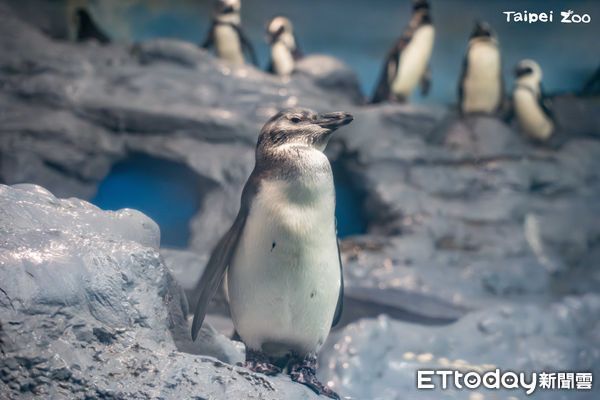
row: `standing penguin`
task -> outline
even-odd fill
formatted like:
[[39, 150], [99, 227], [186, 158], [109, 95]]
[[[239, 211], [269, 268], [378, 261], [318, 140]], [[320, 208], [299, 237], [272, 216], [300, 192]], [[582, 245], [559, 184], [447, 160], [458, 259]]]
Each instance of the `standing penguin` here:
[[110, 39], [108, 37], [97, 25], [92, 18], [88, 11], [82, 8], [75, 10], [74, 19], [76, 31], [75, 37], [76, 41], [81, 42], [91, 40], [95, 40], [102, 44], [110, 43]]
[[384, 101], [406, 101], [416, 86], [420, 83], [423, 96], [429, 93], [431, 82], [429, 63], [434, 43], [435, 33], [430, 13], [430, 7], [427, 0], [413, 0], [413, 14], [408, 27], [389, 52], [384, 64], [375, 92], [372, 99], [372, 103], [378, 103]]
[[515, 69], [515, 75], [516, 81], [513, 93], [513, 105], [519, 126], [522, 132], [534, 139], [541, 141], [547, 141], [554, 131], [554, 124], [550, 116], [550, 112], [544, 103], [543, 93], [541, 89], [542, 71], [539, 65], [533, 60], [526, 59], [519, 62]]
[[272, 375], [279, 373], [286, 365], [292, 379], [307, 386], [317, 393], [339, 399], [336, 394], [316, 379], [316, 356], [331, 329], [339, 320], [342, 308], [343, 288], [342, 268], [335, 228], [335, 194], [331, 165], [323, 152], [332, 133], [354, 119], [350, 114], [342, 112], [320, 114], [304, 109], [291, 109], [279, 113], [270, 119], [261, 130], [256, 149], [256, 164], [242, 192], [240, 210], [232, 226], [217, 244], [202, 275], [199, 286], [199, 300], [195, 310], [191, 336], [195, 339], [203, 322], [208, 305], [226, 274], [227, 288], [232, 318], [236, 331], [246, 345], [246, 366], [254, 371]]
[[472, 113], [485, 113], [492, 114], [500, 111], [503, 103], [504, 92], [501, 63], [501, 59], [498, 42], [489, 24], [477, 21], [470, 38], [467, 52], [464, 58], [462, 72], [459, 84], [459, 104], [460, 110], [463, 114]]
[[247, 52], [253, 64], [258, 65], [254, 49], [240, 27], [241, 19], [240, 12], [241, 8], [241, 4], [240, 0], [217, 0], [214, 17], [207, 37], [202, 47], [206, 49], [214, 46], [218, 57], [231, 63], [237, 65], [244, 65], [244, 52]]
[[271, 58], [267, 71], [282, 76], [288, 76], [294, 71], [295, 61], [300, 59], [302, 55], [296, 40], [291, 22], [288, 18], [281, 16], [277, 16], [270, 21], [267, 27], [267, 39], [271, 48]]

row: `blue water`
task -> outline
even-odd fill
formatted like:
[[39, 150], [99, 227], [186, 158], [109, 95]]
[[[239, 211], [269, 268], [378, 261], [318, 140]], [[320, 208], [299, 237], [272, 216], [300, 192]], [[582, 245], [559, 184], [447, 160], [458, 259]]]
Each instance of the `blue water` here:
[[90, 202], [105, 210], [117, 210], [123, 208], [131, 208], [139, 210], [149, 216], [161, 227], [161, 245], [165, 246], [182, 248], [187, 246], [190, 234], [189, 223], [191, 218], [198, 210], [202, 196], [201, 189], [203, 185], [198, 176], [185, 165], [145, 155], [135, 155], [116, 164], [105, 179], [99, 186], [97, 194]]
[[[434, 103], [450, 103], [455, 102], [457, 83], [468, 38], [475, 19], [481, 18], [490, 22], [498, 34], [503, 54], [504, 74], [508, 90], [512, 84], [511, 70], [518, 61], [524, 58], [532, 58], [538, 61], [544, 70], [544, 86], [549, 93], [579, 89], [600, 62], [597, 40], [600, 35], [600, 1], [594, 0], [431, 0], [433, 17], [437, 35], [431, 63], [433, 82], [431, 94], [426, 100], [415, 95], [414, 101]], [[299, 41], [305, 53], [326, 53], [340, 58], [356, 70], [365, 93], [371, 93], [379, 74], [382, 60], [388, 50], [404, 29], [410, 17], [410, 0], [302, 0], [243, 0], [242, 12], [243, 28], [253, 42], [263, 66], [267, 64], [268, 54], [264, 31], [267, 20], [277, 14], [288, 15], [294, 23]], [[155, 0], [151, 2], [108, 0], [92, 0], [92, 10], [102, 26], [116, 39], [129, 42], [159, 37], [177, 38], [199, 43], [204, 39], [210, 20], [212, 1], [186, 0]], [[502, 12], [511, 10], [554, 11], [555, 22], [546, 24], [523, 24], [507, 23]], [[589, 25], [566, 25], [559, 22], [560, 11], [570, 9], [580, 14], [587, 13], [593, 17]]]

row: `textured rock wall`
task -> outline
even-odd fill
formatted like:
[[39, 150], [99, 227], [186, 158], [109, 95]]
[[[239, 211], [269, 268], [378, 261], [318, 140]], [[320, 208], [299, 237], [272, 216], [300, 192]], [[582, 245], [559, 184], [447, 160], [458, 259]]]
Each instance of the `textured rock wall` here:
[[125, 209], [118, 212], [105, 212], [86, 202], [76, 199], [58, 199], [41, 187], [32, 185], [0, 186], [0, 381], [0, 397], [4, 399], [24, 399], [45, 398], [62, 399], [85, 398], [129, 399], [138, 398], [220, 398], [308, 399], [316, 397], [307, 389], [282, 378], [268, 379], [209, 357], [196, 356], [190, 353], [208, 354], [232, 363], [242, 359], [241, 352], [233, 343], [207, 326], [203, 328], [199, 342], [192, 344], [187, 323], [187, 302], [182, 290], [172, 277], [158, 252], [159, 230], [153, 221], [135, 210]]

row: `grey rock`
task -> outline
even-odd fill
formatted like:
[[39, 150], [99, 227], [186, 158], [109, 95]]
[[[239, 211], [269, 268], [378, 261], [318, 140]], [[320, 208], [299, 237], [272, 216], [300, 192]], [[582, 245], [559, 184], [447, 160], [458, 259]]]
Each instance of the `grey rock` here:
[[154, 222], [138, 211], [126, 209], [115, 212], [103, 211], [84, 201], [76, 199], [59, 199], [39, 186], [25, 185], [0, 186], [0, 375], [0, 391], [6, 399], [61, 398], [160, 398], [269, 399], [312, 399], [317, 397], [308, 389], [285, 378], [268, 378], [205, 356], [198, 356], [190, 353], [210, 354], [234, 362], [242, 359], [242, 350], [206, 324], [197, 343], [191, 343], [187, 321], [187, 303], [182, 290], [172, 277], [158, 252], [159, 230]]
[[302, 75], [307, 77], [318, 86], [326, 90], [331, 90], [341, 97], [349, 99], [358, 104], [365, 103], [365, 98], [361, 90], [357, 75], [354, 71], [337, 59], [326, 55], [310, 55], [303, 58], [296, 63], [294, 73], [297, 75]]
[[[360, 399], [437, 399], [441, 390], [416, 390], [416, 370], [453, 369], [464, 372], [493, 370], [525, 372], [591, 371], [596, 375], [600, 369], [599, 330], [600, 298], [596, 293], [580, 297], [569, 297], [552, 304], [527, 304], [505, 303], [468, 315], [451, 325], [440, 327], [421, 326], [392, 320], [385, 316], [359, 321], [338, 332], [322, 353], [321, 362], [328, 367], [321, 370], [321, 378], [332, 383], [342, 396]], [[444, 398], [455, 399], [529, 397], [521, 390], [492, 391], [483, 388], [476, 390], [444, 390]], [[541, 399], [591, 399], [595, 395], [587, 391], [551, 391], [538, 388], [531, 397]], [[433, 379], [439, 388], [440, 382]]]
[[554, 117], [558, 126], [558, 129], [569, 137], [578, 136], [594, 136], [598, 137], [600, 134], [600, 97], [597, 93], [596, 95], [581, 98], [573, 95], [568, 95], [556, 96], [551, 98], [551, 105]]
[[0, 97], [2, 134], [0, 138], [0, 182], [7, 184], [26, 182], [40, 184], [60, 196], [75, 196], [86, 199], [93, 198], [98, 185], [114, 164], [134, 153], [148, 154], [180, 162], [198, 174], [206, 186], [204, 204], [209, 204], [192, 223], [191, 246], [202, 252], [207, 252], [235, 215], [242, 185], [252, 167], [254, 148], [259, 130], [265, 120], [283, 107], [310, 106], [320, 110], [347, 108], [354, 102], [345, 95], [356, 80], [342, 63], [330, 60], [325, 74], [347, 76], [350, 81], [339, 78], [339, 91], [330, 86], [323, 90], [315, 79], [302, 75], [287, 82], [249, 66], [233, 67], [216, 59], [193, 44], [172, 40], [158, 40], [139, 44], [130, 49], [122, 45], [98, 46], [92, 43], [74, 44], [52, 40], [17, 17], [5, 3], [0, 6], [0, 40], [5, 51], [0, 55], [0, 80], [3, 89]]

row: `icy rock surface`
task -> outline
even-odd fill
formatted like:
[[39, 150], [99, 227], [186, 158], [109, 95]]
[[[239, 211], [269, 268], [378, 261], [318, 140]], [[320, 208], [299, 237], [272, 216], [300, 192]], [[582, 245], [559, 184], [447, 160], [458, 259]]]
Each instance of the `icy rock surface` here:
[[[525, 372], [590, 371], [599, 372], [600, 349], [597, 345], [600, 337], [600, 296], [590, 294], [582, 297], [569, 297], [550, 305], [526, 304], [507, 304], [472, 313], [451, 325], [439, 327], [426, 327], [395, 321], [383, 316], [375, 320], [364, 320], [350, 325], [335, 335], [335, 339], [330, 340], [322, 360], [328, 367], [322, 375], [323, 380], [331, 382], [343, 395], [358, 399], [436, 399], [443, 392], [443, 398], [456, 399], [593, 399], [599, 391], [554, 391], [538, 389], [530, 398], [521, 389], [497, 391], [479, 390], [449, 390], [444, 392], [416, 389], [416, 370], [453, 369], [464, 372], [475, 371], [482, 372], [492, 370]], [[434, 383], [439, 386], [439, 380], [434, 379]]]
[[240, 350], [230, 341], [207, 326], [203, 330], [199, 343], [191, 343], [186, 319], [187, 303], [182, 290], [169, 273], [158, 252], [159, 231], [157, 225], [142, 213], [127, 209], [116, 212], [105, 212], [86, 202], [76, 199], [59, 199], [43, 188], [33, 185], [0, 186], [0, 353], [0, 397], [4, 399], [50, 398], [57, 399], [88, 398], [129, 399], [133, 398], [262, 399], [306, 399], [317, 398], [309, 390], [284, 378], [267, 379], [213, 358], [197, 356], [190, 353], [210, 354], [233, 363], [241, 359]]

